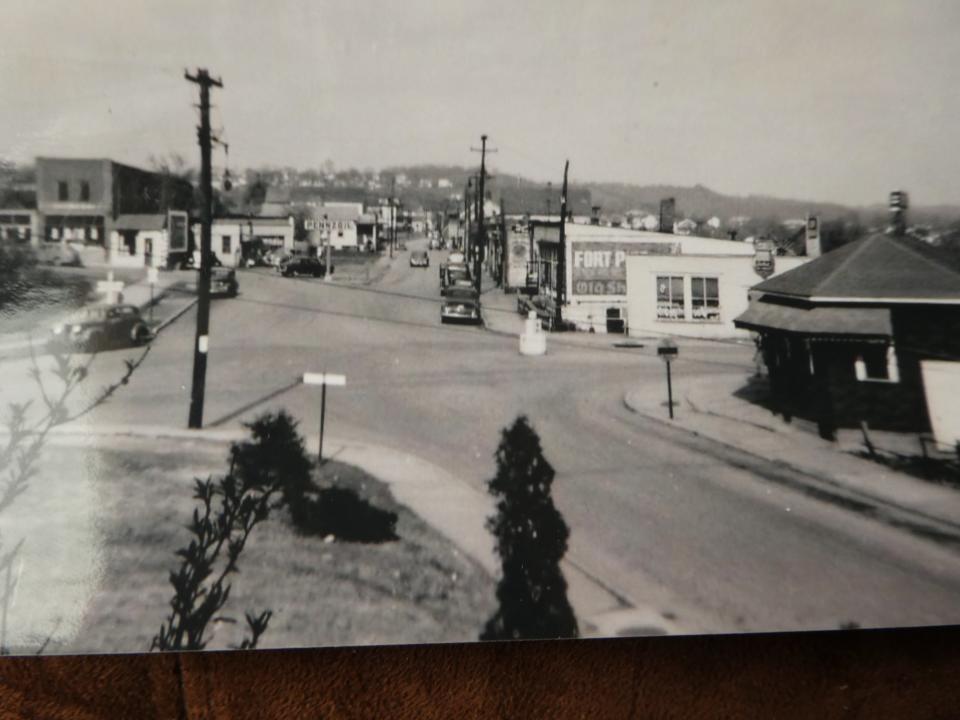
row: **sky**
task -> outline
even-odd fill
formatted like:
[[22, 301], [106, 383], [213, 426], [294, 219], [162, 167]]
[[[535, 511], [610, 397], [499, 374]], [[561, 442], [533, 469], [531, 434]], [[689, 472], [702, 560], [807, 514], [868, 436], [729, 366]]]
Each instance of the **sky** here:
[[[731, 195], [763, 194], [858, 205], [884, 202], [890, 189], [907, 189], [916, 205], [960, 202], [960, 4], [954, 0], [777, 0], [591, 0], [489, 0], [469, 3], [456, 0], [233, 0], [63, 1], [5, 0], [6, 33], [0, 48], [0, 156], [23, 162], [39, 155], [106, 157], [145, 166], [151, 157], [177, 153], [196, 165], [197, 86], [184, 80], [184, 69], [206, 68], [225, 85], [213, 91], [213, 124], [229, 144], [231, 166], [286, 165], [314, 169], [329, 159], [338, 167], [379, 168], [402, 164], [475, 165], [482, 133], [498, 152], [489, 159], [493, 168], [559, 184], [567, 158], [572, 180], [706, 186]], [[223, 151], [216, 152], [215, 166], [224, 167]]]

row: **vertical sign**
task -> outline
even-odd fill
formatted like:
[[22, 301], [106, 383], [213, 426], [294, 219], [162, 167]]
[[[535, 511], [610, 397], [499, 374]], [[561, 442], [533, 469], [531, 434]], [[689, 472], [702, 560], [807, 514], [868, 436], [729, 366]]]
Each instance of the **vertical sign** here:
[[673, 233], [673, 229], [675, 214], [675, 199], [671, 197], [661, 200], [660, 205], [660, 214], [659, 231], [662, 233]]
[[821, 247], [820, 228], [819, 218], [816, 216], [808, 216], [806, 223], [806, 240], [805, 244], [807, 256], [812, 258], [819, 257], [822, 251]]

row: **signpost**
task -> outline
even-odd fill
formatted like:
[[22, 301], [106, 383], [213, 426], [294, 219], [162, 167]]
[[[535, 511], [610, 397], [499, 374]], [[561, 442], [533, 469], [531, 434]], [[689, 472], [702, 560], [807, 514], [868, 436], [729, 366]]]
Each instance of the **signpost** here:
[[308, 373], [303, 374], [303, 383], [307, 385], [320, 385], [322, 389], [321, 392], [321, 407], [319, 440], [318, 461], [319, 465], [323, 463], [323, 453], [322, 455], [325, 420], [326, 387], [329, 385], [336, 386], [345, 386], [346, 382], [346, 375], [325, 373]]
[[107, 280], [97, 282], [96, 287], [97, 292], [106, 296], [105, 302], [108, 304], [117, 304], [125, 284], [120, 281], [114, 281], [114, 275], [112, 271], [108, 272]]
[[147, 278], [150, 289], [149, 319], [151, 323], [153, 322], [154, 302], [154, 289], [159, 280], [159, 270], [155, 267], [151, 267], [147, 269]]
[[678, 355], [678, 348], [675, 342], [669, 338], [665, 338], [659, 344], [657, 350], [658, 356], [665, 362], [666, 368], [668, 398], [669, 418], [674, 420], [672, 393], [671, 363]]

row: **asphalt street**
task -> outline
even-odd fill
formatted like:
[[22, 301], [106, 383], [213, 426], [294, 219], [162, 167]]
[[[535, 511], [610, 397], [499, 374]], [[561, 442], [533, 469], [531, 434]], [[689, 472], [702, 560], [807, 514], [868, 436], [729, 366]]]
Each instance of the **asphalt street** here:
[[[654, 383], [664, 372], [659, 360], [598, 340], [593, 345], [551, 341], [546, 357], [519, 356], [516, 339], [478, 327], [441, 325], [437, 267], [444, 253], [433, 251], [429, 269], [409, 268], [404, 252], [376, 285], [347, 286], [318, 279], [286, 279], [265, 269], [240, 272], [240, 297], [213, 302], [205, 416], [206, 426], [233, 428], [266, 410], [285, 408], [301, 421], [301, 431], [312, 436], [319, 426], [319, 389], [298, 384], [304, 371], [344, 373], [348, 385], [327, 390], [327, 432], [401, 450], [433, 462], [479, 490], [492, 475], [500, 429], [524, 413], [541, 435], [546, 455], [557, 471], [554, 498], [572, 530], [568, 561], [623, 607], [652, 607], [690, 631], [724, 632], [836, 628], [851, 621], [863, 627], [960, 623], [960, 555], [948, 548], [766, 480], [764, 460], [747, 463], [727, 457], [713, 445], [632, 414], [622, 403], [624, 390], [646, 376]], [[195, 310], [190, 310], [159, 337], [128, 385], [82, 421], [95, 424], [185, 426], [188, 412]], [[685, 347], [676, 375], [737, 373], [753, 363], [751, 350], [731, 345]], [[91, 388], [114, 376], [133, 352], [115, 352], [96, 359]], [[0, 402], [16, 397], [17, 390], [7, 387]], [[411, 251], [424, 241], [410, 241]]]

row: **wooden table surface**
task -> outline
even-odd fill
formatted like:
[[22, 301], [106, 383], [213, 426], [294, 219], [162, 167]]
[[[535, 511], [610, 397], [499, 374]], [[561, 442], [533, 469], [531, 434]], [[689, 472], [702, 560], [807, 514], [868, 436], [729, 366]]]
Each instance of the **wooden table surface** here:
[[617, 718], [648, 717], [849, 718], [960, 718], [960, 628], [562, 642], [540, 642], [252, 652], [15, 658], [0, 659], [0, 718], [185, 718]]

